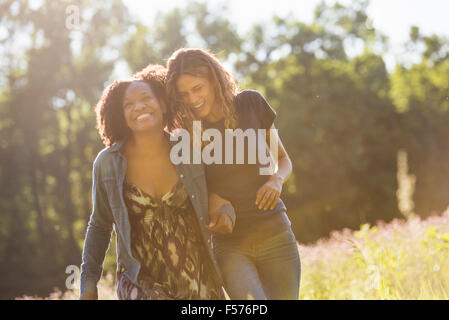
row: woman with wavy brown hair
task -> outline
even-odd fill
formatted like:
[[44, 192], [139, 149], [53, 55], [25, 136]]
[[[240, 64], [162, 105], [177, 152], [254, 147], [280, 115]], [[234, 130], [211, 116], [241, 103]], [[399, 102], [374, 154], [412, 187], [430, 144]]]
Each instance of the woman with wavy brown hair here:
[[226, 290], [232, 299], [297, 299], [299, 294], [300, 272], [300, 260], [295, 237], [291, 229], [291, 224], [286, 214], [286, 208], [280, 197], [283, 183], [291, 173], [292, 165], [285, 149], [277, 136], [278, 170], [270, 175], [260, 175], [261, 170], [265, 165], [258, 160], [255, 164], [249, 161], [249, 152], [257, 150], [261, 144], [266, 147], [270, 140], [270, 133], [276, 132], [274, 124], [276, 114], [261, 94], [254, 90], [237, 91], [236, 83], [214, 55], [204, 50], [198, 49], [180, 49], [172, 54], [168, 61], [167, 89], [169, 108], [169, 129], [185, 128], [193, 137], [194, 121], [200, 121], [202, 131], [209, 129], [217, 130], [224, 137], [228, 129], [255, 130], [265, 130], [269, 133], [263, 141], [245, 141], [244, 164], [237, 164], [235, 144], [231, 146], [222, 141], [222, 155], [232, 150], [234, 162], [230, 163], [222, 159], [216, 163], [206, 164], [206, 175], [208, 190], [231, 202], [236, 212], [236, 222], [231, 234], [213, 234], [214, 250], [223, 276]]
[[224, 202], [212, 201], [209, 205], [204, 170], [201, 166], [179, 164], [174, 166], [170, 159], [171, 142], [165, 129], [167, 104], [165, 90], [166, 69], [162, 66], [150, 65], [133, 79], [115, 81], [106, 88], [96, 107], [98, 129], [106, 148], [99, 153], [93, 164], [93, 209], [88, 226], [84, 245], [81, 272], [81, 299], [98, 299], [97, 284], [101, 276], [105, 253], [109, 245], [113, 226], [117, 237], [117, 294], [119, 299], [223, 299], [221, 274], [212, 252], [208, 222], [210, 213], [219, 212], [233, 220], [234, 214]]

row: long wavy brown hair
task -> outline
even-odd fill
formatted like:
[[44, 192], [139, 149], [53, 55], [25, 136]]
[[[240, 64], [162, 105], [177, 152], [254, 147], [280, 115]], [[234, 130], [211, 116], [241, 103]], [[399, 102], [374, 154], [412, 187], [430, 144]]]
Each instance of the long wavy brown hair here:
[[95, 107], [97, 126], [101, 138], [105, 146], [110, 146], [116, 143], [132, 133], [128, 126], [124, 117], [123, 104], [124, 95], [129, 85], [134, 81], [142, 81], [147, 83], [152, 89], [160, 103], [167, 105], [167, 101], [165, 91], [166, 69], [160, 65], [149, 65], [140, 72], [135, 74], [133, 78], [128, 79], [116, 80], [104, 90], [102, 96]]
[[184, 74], [207, 78], [215, 90], [215, 97], [217, 104], [222, 110], [224, 114], [224, 123], [226, 128], [232, 129], [237, 127], [238, 120], [233, 102], [237, 92], [237, 85], [230, 73], [226, 71], [217, 58], [211, 53], [202, 49], [186, 48], [182, 48], [172, 54], [167, 63], [167, 74], [166, 87], [168, 102], [168, 128], [170, 131], [177, 128], [181, 128], [188, 129], [192, 138], [193, 126], [193, 121], [197, 120], [191, 109], [185, 105], [177, 92], [176, 83], [180, 76]]

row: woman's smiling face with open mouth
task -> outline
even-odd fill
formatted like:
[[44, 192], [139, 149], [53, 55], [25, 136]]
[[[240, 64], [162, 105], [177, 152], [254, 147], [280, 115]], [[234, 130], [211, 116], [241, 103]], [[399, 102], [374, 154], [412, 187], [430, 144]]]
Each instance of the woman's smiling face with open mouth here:
[[163, 130], [163, 114], [164, 110], [162, 106], [150, 85], [142, 81], [133, 81], [126, 90], [123, 101], [123, 106], [124, 116], [127, 124], [133, 133], [141, 131], [146, 131], [160, 126]]
[[194, 76], [187, 74], [183, 74], [176, 80], [176, 85], [177, 91], [183, 102], [187, 107], [191, 109], [198, 118], [208, 120], [211, 115], [211, 112], [214, 107], [215, 99], [215, 94], [211, 82], [207, 78]]

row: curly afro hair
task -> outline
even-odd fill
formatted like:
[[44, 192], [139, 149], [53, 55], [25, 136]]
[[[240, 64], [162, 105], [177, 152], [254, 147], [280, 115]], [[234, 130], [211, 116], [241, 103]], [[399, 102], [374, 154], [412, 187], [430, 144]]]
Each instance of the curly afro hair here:
[[111, 146], [132, 133], [126, 123], [123, 110], [123, 101], [125, 92], [129, 85], [134, 81], [142, 81], [147, 83], [155, 94], [160, 103], [167, 105], [167, 100], [165, 91], [166, 69], [160, 65], [149, 65], [141, 71], [135, 74], [132, 78], [128, 79], [116, 80], [104, 90], [102, 96], [95, 107], [97, 127], [102, 140], [105, 146]]

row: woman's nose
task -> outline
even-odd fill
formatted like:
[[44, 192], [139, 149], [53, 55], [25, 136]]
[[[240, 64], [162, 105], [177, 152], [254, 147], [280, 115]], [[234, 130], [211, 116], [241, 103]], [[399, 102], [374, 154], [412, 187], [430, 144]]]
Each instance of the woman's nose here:
[[135, 110], [140, 110], [144, 108], [145, 106], [146, 105], [142, 102], [140, 101], [138, 102], [137, 102], [135, 106]]

